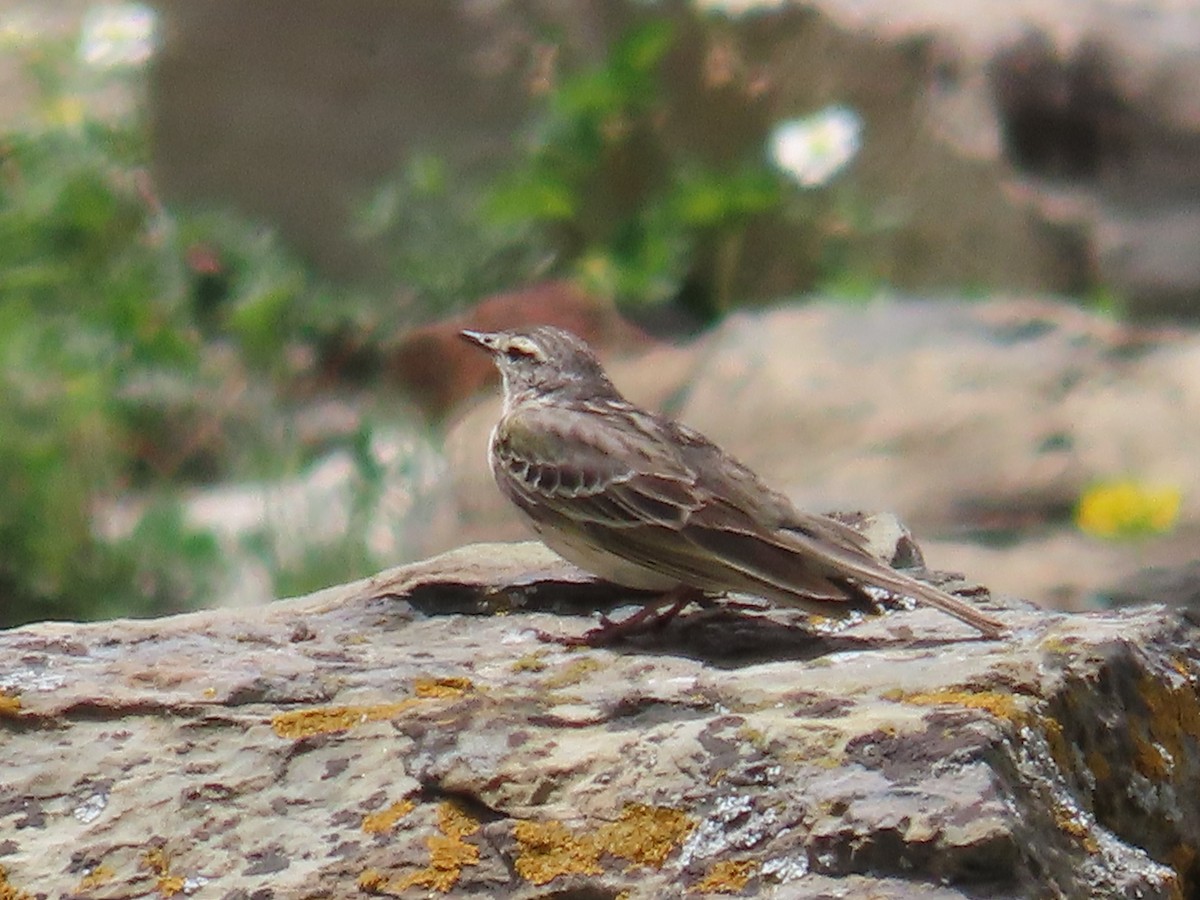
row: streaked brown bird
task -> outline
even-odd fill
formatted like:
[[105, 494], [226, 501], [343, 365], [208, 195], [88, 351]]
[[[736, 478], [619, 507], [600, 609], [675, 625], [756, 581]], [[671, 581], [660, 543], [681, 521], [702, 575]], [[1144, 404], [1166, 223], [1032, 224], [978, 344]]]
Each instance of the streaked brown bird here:
[[[504, 410], [490, 437], [489, 463], [501, 492], [525, 514], [544, 543], [567, 560], [597, 576], [626, 587], [661, 592], [664, 598], [647, 610], [674, 600], [673, 612], [697, 596], [739, 591], [820, 615], [838, 617], [864, 607], [863, 585], [918, 600], [959, 619], [993, 639], [1005, 634], [1006, 626], [960, 599], [894, 569], [871, 553], [862, 534], [833, 518], [799, 511], [787, 498], [767, 487], [752, 471], [694, 430], [633, 405], [618, 392], [587, 345], [571, 333], [542, 325], [527, 330], [486, 333], [463, 331], [463, 336], [491, 353], [503, 378]], [[581, 642], [601, 642], [612, 628], [590, 631]]]

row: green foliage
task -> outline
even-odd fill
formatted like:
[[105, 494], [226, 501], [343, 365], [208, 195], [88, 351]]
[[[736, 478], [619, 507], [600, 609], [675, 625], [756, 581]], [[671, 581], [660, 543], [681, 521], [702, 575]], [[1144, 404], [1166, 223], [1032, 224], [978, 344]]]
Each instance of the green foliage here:
[[[221, 559], [214, 536], [188, 525], [179, 503], [168, 498], [184, 481], [231, 475], [238, 456], [222, 444], [247, 380], [280, 372], [288, 341], [323, 313], [329, 297], [270, 231], [225, 214], [179, 215], [161, 206], [147, 172], [149, 156], [136, 72], [91, 71], [76, 60], [73, 44], [40, 42], [19, 48], [37, 92], [33, 120], [0, 135], [0, 492], [0, 626], [48, 617], [86, 618], [117, 614], [149, 614], [188, 608], [213, 597]], [[241, 417], [241, 443], [275, 447], [260, 455], [295, 460], [268, 431], [280, 418], [262, 411]], [[152, 499], [122, 537], [113, 536], [105, 521], [134, 486]], [[98, 116], [93, 96], [117, 86], [134, 100], [128, 110]]]
[[681, 148], [663, 70], [677, 38], [673, 22], [655, 17], [631, 28], [597, 64], [563, 63], [507, 167], [497, 177], [452, 170], [444, 160], [423, 153], [413, 156], [397, 179], [377, 192], [361, 213], [361, 235], [388, 249], [395, 279], [412, 287], [422, 319], [455, 308], [465, 301], [541, 277], [573, 275], [592, 293], [610, 297], [627, 309], [673, 301], [685, 295], [699, 297], [693, 311], [715, 319], [748, 298], [738, 295], [746, 279], [747, 249], [754, 234], [770, 234], [789, 254], [788, 268], [801, 280], [796, 289], [818, 286], [858, 298], [879, 284], [856, 241], [880, 228], [870, 209], [843, 190], [821, 191], [858, 153], [862, 124], [854, 110], [836, 105], [778, 126], [729, 160], [705, 159], [705, 147]]
[[[487, 294], [506, 289], [543, 271], [551, 253], [543, 240], [525, 223], [502, 218], [492, 220], [482, 211], [484, 187], [479, 180], [465, 173], [451, 173], [442, 159], [428, 154], [416, 154], [396, 177], [377, 190], [359, 212], [356, 231], [359, 238], [387, 248], [391, 278], [412, 292], [419, 319], [450, 313]], [[547, 210], [554, 200], [546, 198]]]
[[[615, 44], [601, 65], [565, 75], [549, 96], [527, 146], [508, 174], [490, 189], [484, 212], [489, 222], [540, 232], [554, 249], [557, 267], [579, 276], [589, 290], [612, 297], [625, 306], [664, 302], [677, 296], [701, 245], [715, 244], [727, 250], [723, 268], [737, 266], [737, 247], [748, 222], [779, 207], [782, 189], [778, 177], [760, 162], [732, 170], [715, 168], [667, 152], [661, 112], [666, 98], [659, 71], [675, 39], [670, 22], [655, 20], [635, 28]], [[717, 271], [718, 307], [726, 307], [732, 298], [721, 295], [732, 273]], [[617, 184], [629, 195], [625, 198], [611, 196]]]

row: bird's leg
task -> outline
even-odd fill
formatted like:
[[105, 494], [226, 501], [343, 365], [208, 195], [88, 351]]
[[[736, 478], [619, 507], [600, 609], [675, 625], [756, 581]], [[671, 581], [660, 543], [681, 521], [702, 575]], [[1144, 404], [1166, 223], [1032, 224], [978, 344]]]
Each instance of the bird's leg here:
[[601, 625], [577, 636], [558, 636], [539, 631], [537, 636], [542, 641], [569, 646], [579, 646], [598, 647], [613, 644], [630, 635], [664, 626], [689, 604], [703, 598], [703, 592], [686, 586], [681, 586], [665, 593], [625, 619], [617, 621], [601, 615]]

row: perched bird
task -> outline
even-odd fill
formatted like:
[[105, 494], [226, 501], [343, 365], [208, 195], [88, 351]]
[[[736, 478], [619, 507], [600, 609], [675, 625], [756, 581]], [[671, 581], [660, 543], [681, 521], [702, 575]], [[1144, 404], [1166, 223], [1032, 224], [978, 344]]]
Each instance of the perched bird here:
[[[587, 345], [571, 333], [547, 325], [524, 330], [487, 333], [464, 331], [461, 336], [492, 353], [503, 379], [503, 412], [490, 437], [489, 464], [500, 491], [526, 515], [543, 542], [562, 557], [596, 576], [630, 588], [662, 592], [658, 606], [673, 600], [675, 612], [693, 598], [727, 592], [742, 592], [821, 615], [839, 617], [864, 607], [867, 598], [858, 587], [869, 586], [926, 603], [967, 623], [991, 639], [1003, 635], [1006, 626], [962, 600], [896, 570], [871, 553], [862, 534], [830, 517], [798, 511], [786, 497], [771, 490], [749, 469], [694, 430], [631, 404], [618, 392]], [[605, 628], [584, 637], [605, 638]]]

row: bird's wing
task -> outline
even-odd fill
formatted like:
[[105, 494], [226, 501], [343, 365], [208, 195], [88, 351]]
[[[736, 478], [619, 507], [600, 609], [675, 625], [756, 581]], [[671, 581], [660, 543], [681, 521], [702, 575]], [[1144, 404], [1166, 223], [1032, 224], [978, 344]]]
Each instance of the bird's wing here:
[[764, 486], [755, 475], [699, 435], [631, 406], [606, 406], [603, 411], [559, 405], [552, 407], [526, 407], [510, 413], [498, 426], [493, 447], [498, 480], [505, 493], [536, 522], [578, 532], [622, 558], [708, 590], [737, 590], [770, 595], [803, 594], [814, 598], [845, 599], [845, 591], [796, 554], [797, 545], [778, 528], [798, 515], [790, 503]]
[[539, 510], [555, 510], [580, 522], [599, 522], [614, 528], [657, 525], [676, 529], [699, 505], [694, 489], [697, 474], [685, 465], [661, 433], [662, 421], [631, 406], [607, 406], [601, 413], [585, 405], [519, 408], [503, 418], [494, 435], [493, 458], [500, 485], [516, 504], [535, 517]]
[[898, 572], [872, 554], [864, 536], [832, 518], [798, 512], [788, 500], [768, 488], [749, 470], [696, 433], [628, 405], [606, 404], [602, 410], [563, 404], [512, 411], [499, 424], [493, 445], [497, 479], [505, 493], [535, 521], [585, 537], [608, 553], [702, 589], [745, 591], [819, 610], [826, 601], [847, 602], [846, 578], [916, 598], [957, 617], [993, 637], [1003, 633], [1003, 624], [940, 590]]

